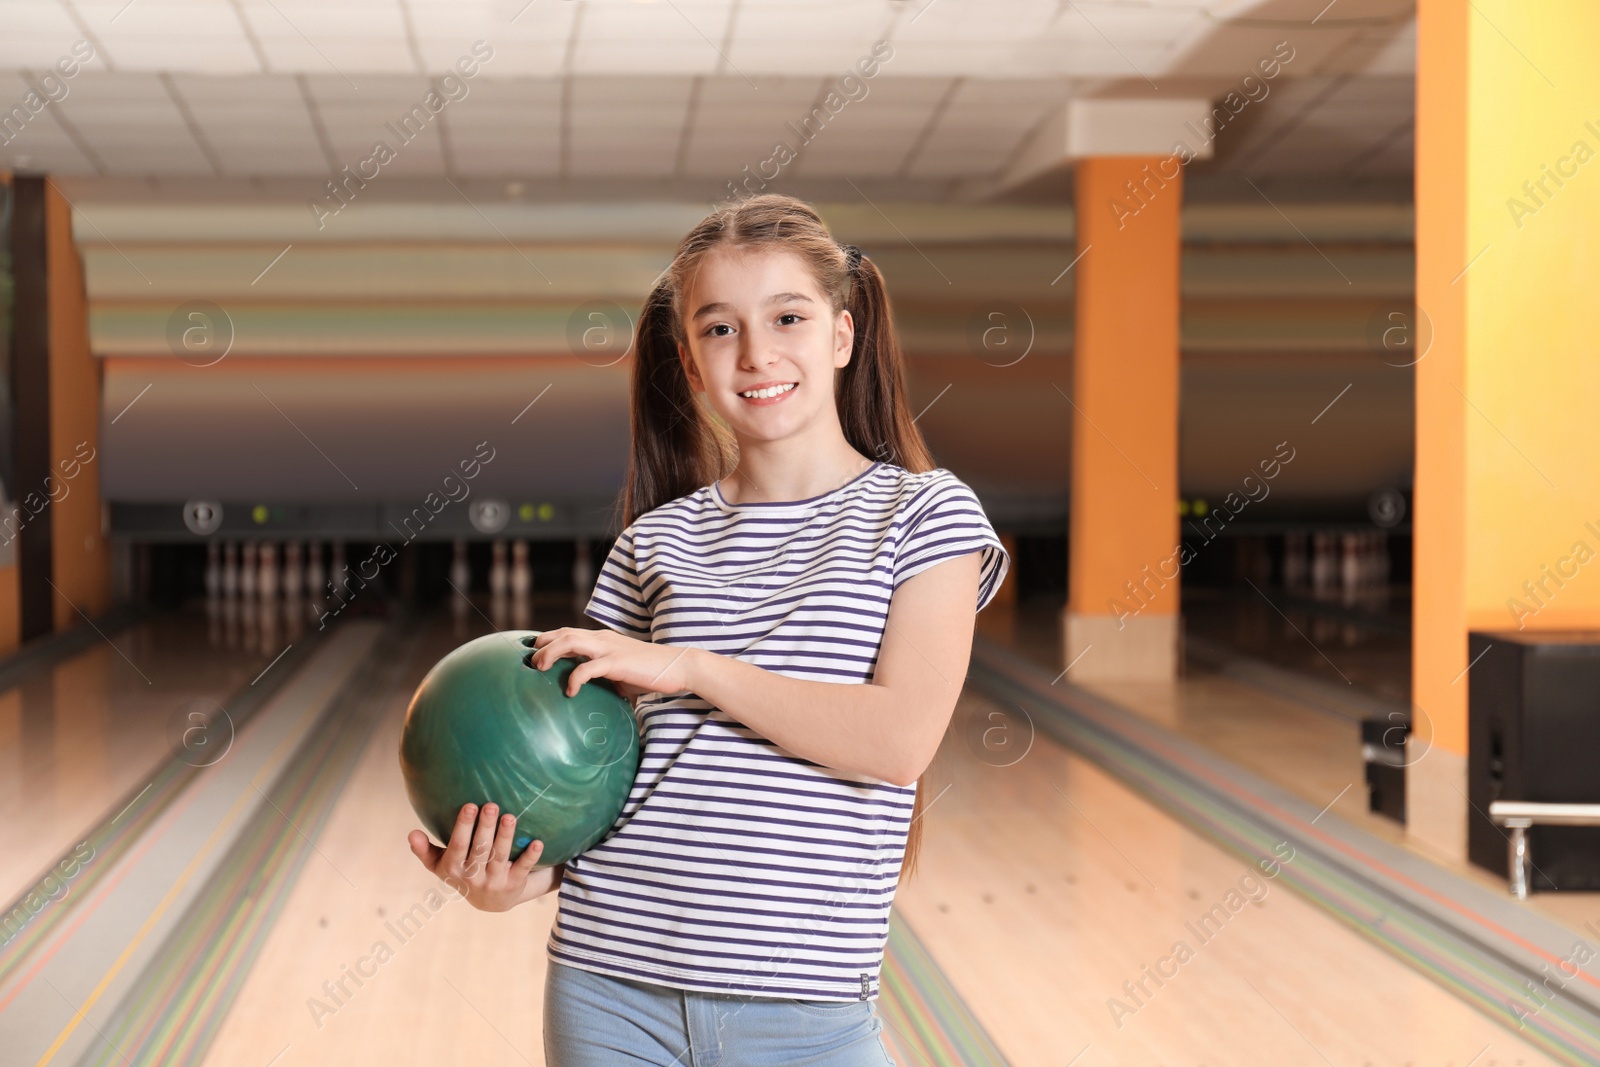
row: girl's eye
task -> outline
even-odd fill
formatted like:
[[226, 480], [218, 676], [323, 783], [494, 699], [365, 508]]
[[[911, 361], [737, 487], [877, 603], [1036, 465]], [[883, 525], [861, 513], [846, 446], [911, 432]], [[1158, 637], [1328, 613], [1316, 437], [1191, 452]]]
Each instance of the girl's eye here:
[[[779, 322], [783, 325], [791, 325], [800, 321], [802, 317], [796, 313], [785, 313], [779, 316]], [[783, 320], [793, 320], [793, 322], [786, 322]]]
[[731, 327], [726, 324], [715, 324], [706, 331], [707, 336], [727, 336], [727, 334], [719, 333], [715, 332], [719, 330], [731, 330]]

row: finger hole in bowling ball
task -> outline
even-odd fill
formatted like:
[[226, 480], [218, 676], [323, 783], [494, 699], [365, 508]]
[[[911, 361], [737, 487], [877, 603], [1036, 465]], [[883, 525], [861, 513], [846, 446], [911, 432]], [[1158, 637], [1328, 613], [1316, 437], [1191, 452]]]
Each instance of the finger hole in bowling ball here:
[[536, 647], [536, 639], [538, 635], [531, 635], [521, 638], [521, 642], [525, 647], [532, 648]]
[[537, 669], [533, 661], [536, 655], [536, 652], [529, 652], [522, 660], [523, 665], [532, 669]]

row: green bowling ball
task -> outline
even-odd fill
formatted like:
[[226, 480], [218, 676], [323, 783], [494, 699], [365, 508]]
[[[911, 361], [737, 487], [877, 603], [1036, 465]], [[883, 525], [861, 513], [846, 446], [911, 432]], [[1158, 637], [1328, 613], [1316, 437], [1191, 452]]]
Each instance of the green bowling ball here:
[[494, 803], [518, 819], [510, 858], [516, 859], [534, 839], [544, 841], [541, 868], [563, 863], [599, 842], [613, 825], [628, 797], [640, 760], [639, 733], [631, 704], [604, 678], [585, 683], [573, 698], [565, 695], [566, 683], [578, 661], [563, 657], [544, 672], [530, 666], [537, 631], [503, 631], [469, 641], [442, 658], [423, 679], [406, 712], [399, 758], [409, 800], [425, 826], [440, 843], [447, 843], [462, 805]]

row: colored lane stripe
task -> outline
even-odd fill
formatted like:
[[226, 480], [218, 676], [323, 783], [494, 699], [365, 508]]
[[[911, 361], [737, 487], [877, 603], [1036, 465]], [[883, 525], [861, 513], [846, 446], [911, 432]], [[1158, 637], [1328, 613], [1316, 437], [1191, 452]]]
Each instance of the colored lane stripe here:
[[[34, 1066], [42, 1067], [52, 1061], [63, 1046], [140, 947], [186, 887], [206, 858], [211, 854], [242, 814], [255, 791], [241, 794], [195, 855], [82, 1004], [77, 1006], [74, 1015]], [[265, 763], [268, 768], [281, 766], [292, 737], [291, 733]], [[321, 695], [312, 705], [323, 703]]]
[[[1167, 732], [1076, 689], [1052, 689], [1042, 671], [993, 645], [976, 646], [972, 677], [979, 686], [998, 696], [1043, 702], [1043, 726], [1058, 739], [1125, 781], [1139, 794], [1240, 857], [1252, 862], [1271, 853], [1272, 846], [1290, 836], [1299, 847], [1295, 861], [1280, 868], [1280, 878], [1335, 918], [1454, 993], [1494, 1021], [1561, 1061], [1577, 1065], [1600, 1062], [1600, 1019], [1589, 1005], [1559, 997], [1532, 1015], [1518, 1017], [1517, 1005], [1529, 1007], [1524, 984], [1542, 977], [1504, 952], [1508, 941], [1554, 963], [1554, 957], [1480, 916], [1217, 774], [1184, 754]], [[1398, 885], [1436, 902], [1442, 914], [1426, 913], [1394, 891]]]
[[168, 939], [138, 977], [134, 989], [102, 1029], [103, 1036], [80, 1061], [80, 1067], [199, 1065], [206, 1055], [273, 927], [356, 765], [385, 706], [409, 666], [419, 640], [419, 627], [395, 628], [374, 644], [374, 652], [352, 677], [290, 759], [278, 780], [263, 790], [269, 801], [258, 805], [245, 828]]
[[[174, 818], [184, 805], [172, 806], [205, 768], [189, 764], [178, 754], [169, 759], [136, 796], [120, 798], [83, 841], [94, 850], [91, 859], [67, 881], [67, 892], [53, 903], [48, 902], [42, 879], [6, 907], [4, 917], [26, 908], [29, 897], [46, 898], [46, 902], [11, 939], [0, 945], [0, 991], [22, 976], [0, 999], [2, 1012], [37, 971], [42, 959], [24, 975], [22, 969], [38, 950], [59, 932], [68, 937], [103, 901], [132, 865], [154, 842], [157, 824]], [[314, 631], [298, 642], [279, 666], [283, 668], [260, 686], [242, 685], [225, 702], [236, 732], [244, 730], [258, 709], [274, 697], [320, 642], [322, 635]], [[49, 867], [53, 872], [72, 854], [70, 850]], [[131, 857], [129, 865], [118, 867], [124, 857]], [[75, 917], [71, 927], [63, 925]]]
[[887, 1026], [884, 1035], [900, 1067], [1006, 1067], [1006, 1060], [899, 912], [891, 912], [890, 935], [881, 978], [880, 1014]]
[[[308, 737], [283, 777], [267, 793], [280, 812], [264, 803], [163, 948], [103, 1030], [107, 1041], [97, 1042], [80, 1062], [80, 1067], [110, 1067], [115, 1064], [198, 1065], [203, 1061], [268, 937], [364, 749], [409, 655], [391, 648], [384, 662], [388, 684], [369, 678], [350, 689], [365, 696], [359, 707], [341, 706]], [[1004, 1058], [900, 914], [893, 912], [880, 1001], [885, 1040], [903, 1067], [1006, 1067]]]

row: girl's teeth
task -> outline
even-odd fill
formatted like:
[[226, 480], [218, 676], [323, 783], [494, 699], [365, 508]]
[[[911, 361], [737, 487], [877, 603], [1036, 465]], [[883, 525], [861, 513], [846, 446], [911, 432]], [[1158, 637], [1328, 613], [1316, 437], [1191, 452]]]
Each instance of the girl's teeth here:
[[792, 384], [790, 385], [776, 386], [758, 390], [743, 393], [740, 395], [749, 398], [769, 398], [780, 394], [793, 388]]

